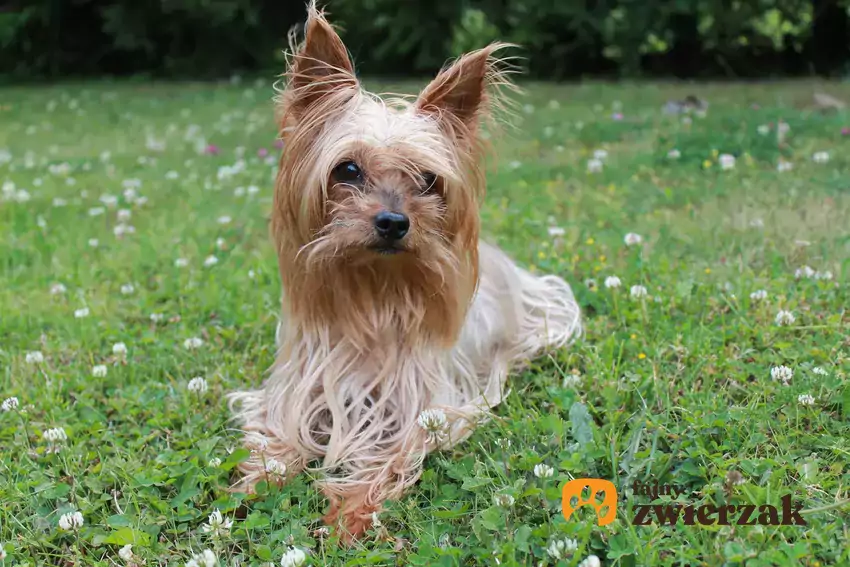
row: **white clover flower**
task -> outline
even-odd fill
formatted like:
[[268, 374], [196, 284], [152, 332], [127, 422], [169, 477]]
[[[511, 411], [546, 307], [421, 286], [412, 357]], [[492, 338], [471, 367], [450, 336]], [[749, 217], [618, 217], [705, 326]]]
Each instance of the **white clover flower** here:
[[122, 224], [118, 224], [113, 228], [113, 232], [116, 237], [121, 237], [127, 234], [135, 234], [135, 228], [131, 225]]
[[67, 435], [63, 427], [57, 427], [45, 430], [42, 435], [43, 439], [50, 443], [56, 443], [67, 440]]
[[515, 161], [511, 161], [508, 165], [511, 170], [515, 170], [521, 167], [522, 163], [520, 161], [514, 160]]
[[266, 473], [282, 477], [285, 476], [287, 468], [285, 464], [273, 458], [266, 459], [264, 468]]
[[578, 549], [578, 543], [575, 539], [565, 538], [564, 540], [553, 540], [547, 548], [547, 552], [550, 557], [557, 560], [566, 558]]
[[132, 212], [128, 209], [120, 209], [117, 213], [117, 220], [120, 222], [124, 222], [129, 221], [132, 216]]
[[97, 365], [92, 368], [92, 376], [95, 377], [102, 378], [107, 376], [107, 366], [103, 365]]
[[300, 549], [292, 547], [281, 557], [281, 567], [301, 567], [306, 561], [306, 553]]
[[814, 279], [822, 281], [828, 281], [833, 279], [833, 275], [831, 271], [828, 270], [823, 272], [817, 271], [814, 275]]
[[99, 246], [99, 240], [93, 238], [88, 240], [88, 245], [91, 247], [95, 248]]
[[53, 199], [52, 204], [53, 206], [58, 208], [63, 207], [67, 205], [67, 201], [66, 200], [62, 198], [57, 197]]
[[494, 495], [494, 502], [497, 506], [504, 507], [511, 507], [515, 502], [514, 497], [509, 494], [500, 494], [502, 493]]
[[150, 318], [151, 322], [156, 323], [160, 322], [164, 320], [164, 315], [160, 313], [151, 313]]
[[19, 401], [17, 397], [9, 397], [2, 402], [2, 406], [0, 406], [4, 412], [7, 412], [15, 410], [19, 407]]
[[588, 173], [598, 173], [602, 171], [603, 167], [603, 162], [600, 160], [595, 158], [587, 161], [587, 169]]
[[65, 513], [60, 517], [58, 525], [61, 531], [76, 531], [84, 525], [84, 519], [82, 515], [79, 511]]
[[132, 551], [132, 544], [127, 544], [121, 548], [118, 552], [119, 557], [126, 562], [134, 561], [135, 557]]
[[114, 195], [104, 194], [98, 199], [101, 203], [108, 207], [113, 207], [117, 205], [118, 199]]
[[779, 365], [781, 366], [771, 368], [770, 372], [772, 379], [777, 380], [781, 382], [785, 385], [788, 385], [793, 377], [793, 370], [789, 367], [783, 365]]
[[165, 176], [166, 180], [175, 180], [179, 178], [179, 173], [176, 171], [172, 170], [168, 172], [167, 172]]
[[780, 160], [777, 165], [777, 172], [781, 172], [780, 173], [789, 171], [793, 169], [793, 164], [790, 162], [784, 160]]
[[602, 149], [596, 149], [593, 154], [593, 158], [601, 161], [606, 159], [608, 157], [608, 153], [606, 150]]
[[210, 459], [207, 465], [211, 468], [216, 468], [220, 466], [222, 462], [223, 461], [219, 458], [215, 457], [211, 459]]
[[181, 268], [184, 267], [188, 266], [189, 263], [187, 259], [183, 258], [177, 258], [174, 263], [175, 267]]
[[121, 294], [126, 295], [130, 295], [134, 293], [135, 289], [133, 285], [131, 284], [125, 284], [121, 286], [120, 290]]
[[631, 298], [635, 299], [639, 299], [647, 296], [647, 290], [644, 286], [640, 285], [635, 285], [630, 288], [630, 294]]
[[26, 363], [31, 364], [39, 364], [44, 362], [44, 357], [41, 351], [26, 352], [25, 359]]
[[599, 558], [595, 555], [590, 555], [587, 557], [576, 566], [578, 567], [601, 567], [601, 562]]
[[564, 377], [562, 384], [562, 387], [566, 389], [567, 388], [574, 388], [580, 385], [582, 380], [582, 376], [578, 374], [569, 374]]
[[80, 318], [85, 318], [89, 316], [90, 312], [89, 308], [85, 307], [84, 308], [76, 309], [74, 312], [74, 317], [79, 319]]
[[669, 159], [673, 159], [674, 160], [679, 159], [681, 156], [681, 152], [677, 149], [672, 149], [668, 151], [667, 156]]
[[750, 299], [754, 301], [761, 301], [766, 299], [768, 295], [766, 291], [762, 289], [763, 290], [757, 290], [751, 293], [750, 295]]
[[757, 130], [759, 134], [764, 136], [770, 133], [770, 129], [769, 125], [764, 124], [759, 126], [758, 126]]
[[259, 187], [258, 187], [254, 185], [250, 185], [247, 189], [248, 196], [249, 195], [255, 195], [260, 192], [259, 191]]
[[788, 326], [793, 324], [796, 320], [796, 319], [792, 312], [785, 310], [780, 310], [775, 317], [775, 321], [777, 325], [784, 326]]
[[216, 265], [219, 261], [217, 257], [213, 255], [210, 255], [205, 259], [203, 263], [205, 267], [210, 267]]
[[764, 226], [764, 221], [759, 218], [755, 218], [750, 221], [749, 225], [754, 228], [763, 228]]
[[533, 472], [536, 477], [541, 478], [551, 478], [554, 474], [554, 468], [545, 464], [541, 463], [534, 466]]
[[224, 518], [217, 507], [208, 517], [208, 523], [202, 525], [201, 529], [205, 533], [210, 533], [215, 537], [225, 536], [229, 534], [233, 523], [233, 519]]
[[642, 238], [639, 234], [633, 233], [627, 233], [624, 238], [624, 243], [629, 246], [640, 244], [642, 242]]
[[560, 237], [565, 235], [565, 229], [561, 227], [553, 226], [552, 226], [548, 228], [548, 235], [551, 237]]
[[229, 216], [225, 215], [218, 218], [217, 221], [220, 224], [229, 224], [232, 220], [233, 219]]
[[420, 427], [425, 430], [428, 443], [437, 443], [443, 440], [447, 434], [448, 424], [444, 411], [438, 408], [428, 409], [422, 411], [417, 418], [417, 422]]
[[204, 549], [201, 553], [193, 555], [191, 559], [186, 563], [185, 567], [218, 567], [218, 560], [215, 554], [209, 549]]
[[148, 135], [146, 138], [146, 147], [149, 151], [156, 152], [163, 152], [166, 148], [166, 141], [158, 139], [152, 135]]
[[616, 276], [608, 276], [604, 281], [604, 286], [609, 289], [613, 289], [621, 287], [621, 280]]
[[719, 161], [721, 169], [725, 170], [734, 169], [736, 162], [736, 157], [730, 154], [721, 154], [719, 157]]
[[23, 189], [20, 189], [15, 193], [14, 200], [19, 203], [23, 203], [28, 202], [31, 198], [29, 192]]
[[124, 342], [114, 343], [112, 350], [113, 354], [118, 356], [122, 356], [126, 355], [128, 351], [126, 346]]
[[820, 151], [813, 154], [812, 158], [815, 163], [823, 164], [828, 162], [830, 158], [829, 152], [824, 151]]
[[815, 401], [816, 401], [814, 397], [808, 394], [802, 394], [798, 396], [798, 404], [805, 406], [810, 406], [814, 405]]
[[795, 279], [807, 278], [805, 279], [811, 278], [815, 275], [816, 271], [806, 265], [805, 265], [795, 271]]
[[51, 286], [50, 291], [50, 295], [60, 295], [66, 293], [67, 287], [60, 283], [56, 283]]
[[217, 238], [215, 243], [217, 248], [222, 250], [225, 246], [226, 242], [224, 238], [218, 237], [220, 238]]
[[189, 381], [187, 387], [189, 391], [194, 392], [200, 394], [204, 394], [208, 389], [208, 385], [206, 380], [202, 377], [195, 377]]
[[813, 367], [811, 371], [813, 372], [811, 373], [818, 375], [825, 376], [829, 375], [827, 371], [820, 367]]
[[254, 270], [250, 270], [249, 269], [248, 274], [249, 279], [253, 280], [256, 279], [256, 273]]
[[203, 346], [204, 342], [201, 338], [194, 337], [184, 340], [183, 345], [185, 349], [190, 350], [199, 348]]

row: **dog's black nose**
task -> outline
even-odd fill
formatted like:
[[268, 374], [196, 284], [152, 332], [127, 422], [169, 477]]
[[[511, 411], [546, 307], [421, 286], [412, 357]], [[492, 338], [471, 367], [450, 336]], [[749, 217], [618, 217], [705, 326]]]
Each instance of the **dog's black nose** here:
[[374, 223], [377, 233], [384, 239], [388, 241], [395, 241], [400, 240], [407, 234], [410, 224], [408, 217], [403, 214], [386, 211], [382, 211], [374, 217]]

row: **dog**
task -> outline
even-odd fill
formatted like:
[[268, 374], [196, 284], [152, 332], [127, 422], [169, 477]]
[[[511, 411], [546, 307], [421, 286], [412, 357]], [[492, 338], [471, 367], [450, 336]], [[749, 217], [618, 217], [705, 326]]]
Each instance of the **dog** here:
[[250, 492], [258, 481], [283, 482], [313, 463], [318, 486], [330, 502], [324, 522], [338, 527], [341, 540], [350, 542], [367, 531], [386, 500], [397, 498], [420, 477], [426, 453], [462, 442], [503, 396], [507, 374], [547, 349], [563, 348], [582, 332], [580, 312], [569, 285], [556, 275], [538, 277], [519, 267], [498, 248], [480, 240], [479, 204], [485, 191], [483, 122], [493, 116], [509, 83], [504, 63], [494, 55], [505, 45], [497, 43], [462, 56], [441, 71], [416, 98], [381, 98], [362, 89], [342, 40], [313, 1], [309, 6], [304, 41], [292, 49], [276, 105], [283, 143], [271, 214], [271, 232], [276, 248], [283, 291], [277, 358], [261, 388], [232, 394], [229, 402], [253, 455], [239, 466], [240, 479], [233, 489]]

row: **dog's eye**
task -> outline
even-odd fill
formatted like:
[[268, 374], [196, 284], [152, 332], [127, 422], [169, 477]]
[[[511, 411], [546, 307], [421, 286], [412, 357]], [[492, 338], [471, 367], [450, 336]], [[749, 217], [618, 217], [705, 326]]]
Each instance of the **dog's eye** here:
[[348, 183], [356, 183], [362, 181], [362, 171], [356, 163], [352, 161], [345, 161], [336, 166], [332, 172], [333, 177], [337, 182]]
[[437, 180], [437, 176], [435, 174], [428, 172], [422, 174], [423, 184], [423, 192], [427, 193], [433, 189], [435, 185]]

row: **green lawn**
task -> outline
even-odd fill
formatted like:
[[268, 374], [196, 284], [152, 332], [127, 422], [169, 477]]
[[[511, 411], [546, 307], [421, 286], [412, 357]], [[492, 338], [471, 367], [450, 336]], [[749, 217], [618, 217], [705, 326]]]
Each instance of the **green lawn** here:
[[[246, 456], [227, 414], [225, 394], [260, 382], [273, 359], [279, 293], [276, 260], [266, 232], [276, 158], [270, 83], [247, 81], [240, 84], [92, 84], [0, 90], [0, 398], [17, 397], [0, 412], [0, 537], [8, 565], [183, 565], [195, 554], [211, 548], [223, 566], [278, 564], [291, 545], [304, 551], [311, 565], [575, 565], [593, 553], [607, 566], [850, 565], [850, 386], [846, 274], [850, 268], [850, 138], [847, 114], [824, 115], [804, 108], [817, 88], [850, 101], [850, 86], [785, 83], [757, 85], [529, 85], [518, 106], [516, 126], [499, 139], [482, 216], [486, 235], [536, 272], [561, 274], [573, 285], [585, 316], [586, 336], [577, 345], [542, 360], [511, 381], [511, 393], [490, 422], [454, 450], [429, 457], [418, 487], [379, 515], [382, 526], [349, 550], [317, 532], [326, 503], [306, 476], [251, 497], [227, 493], [234, 464]], [[650, 499], [631, 492], [634, 481], [680, 485], [682, 504], [780, 505], [784, 495], [802, 504], [808, 526], [633, 525], [637, 507]], [[621, 493], [617, 521], [599, 528], [590, 508], [583, 508], [567, 523], [561, 513], [560, 486], [579, 476], [613, 480]], [[665, 100], [692, 93], [710, 100], [708, 115], [687, 120], [660, 112]], [[234, 520], [229, 534], [212, 535], [201, 529], [215, 508]], [[78, 510], [83, 527], [62, 531], [59, 518]], [[607, 150], [600, 172], [587, 171], [596, 150]], [[188, 390], [189, 380], [201, 376], [209, 386], [204, 393]], [[532, 472], [540, 462], [554, 468], [554, 476], [540, 478]], [[567, 537], [579, 548], [553, 558]], [[722, 169], [721, 154], [736, 155], [734, 168]], [[793, 324], [777, 325], [779, 311], [791, 312]], [[117, 554], [124, 544], [134, 544], [129, 562]], [[789, 172], [776, 170], [781, 155], [794, 166]], [[777, 121], [791, 126], [779, 145]], [[627, 232], [642, 236], [639, 244], [624, 243]], [[781, 378], [781, 364], [794, 374], [786, 385]], [[812, 159], [816, 151], [829, 153], [825, 164]], [[614, 275], [621, 287], [605, 287]]]

